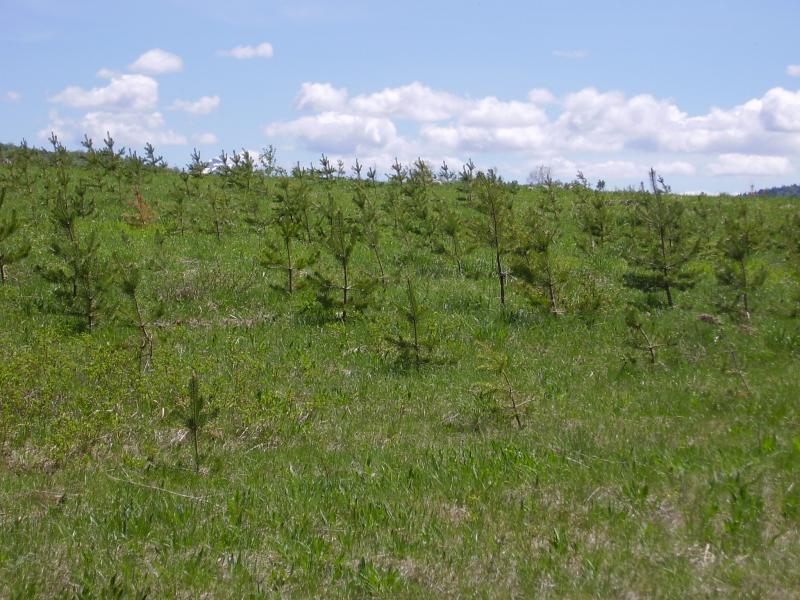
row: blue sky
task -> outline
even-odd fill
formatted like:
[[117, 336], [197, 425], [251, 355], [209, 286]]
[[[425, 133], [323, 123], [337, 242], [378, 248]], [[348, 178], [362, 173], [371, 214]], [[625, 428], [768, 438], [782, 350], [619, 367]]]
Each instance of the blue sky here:
[[406, 162], [419, 156], [437, 165], [443, 160], [457, 168], [470, 156], [480, 167], [496, 167], [509, 178], [524, 180], [539, 165], [549, 165], [559, 178], [570, 180], [579, 168], [591, 179], [604, 178], [611, 186], [637, 185], [651, 165], [660, 170], [677, 191], [739, 191], [800, 181], [800, 48], [795, 41], [800, 5], [794, 0], [733, 1], [512, 1], [368, 2], [164, 0], [160, 2], [109, 2], [65, 0], [0, 0], [0, 141], [43, 144], [54, 129], [69, 146], [76, 147], [85, 132], [99, 143], [107, 129], [122, 144], [138, 149], [151, 140], [172, 165], [185, 165], [194, 146], [208, 159], [224, 149], [258, 150], [273, 143], [284, 166], [316, 159], [322, 151], [349, 164], [354, 157], [385, 172], [395, 156]]

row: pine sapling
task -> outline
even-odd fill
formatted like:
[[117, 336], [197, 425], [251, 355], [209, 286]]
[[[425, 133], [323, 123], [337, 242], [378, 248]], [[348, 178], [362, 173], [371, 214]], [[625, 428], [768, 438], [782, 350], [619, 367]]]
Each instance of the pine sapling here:
[[443, 160], [442, 164], [439, 169], [437, 176], [438, 181], [445, 184], [453, 182], [457, 177], [457, 173], [450, 169], [445, 160]]
[[[7, 277], [6, 267], [28, 256], [31, 248], [30, 242], [26, 239], [19, 236], [15, 236], [19, 239], [10, 239], [18, 233], [19, 226], [16, 211], [12, 209], [8, 214], [4, 216], [0, 212], [0, 284], [5, 284]], [[7, 190], [6, 186], [0, 189], [0, 210], [2, 210], [5, 201]]]
[[[322, 229], [319, 235], [322, 247], [336, 262], [339, 272], [337, 278], [329, 278], [321, 271], [315, 272], [313, 278], [317, 288], [317, 298], [322, 306], [328, 308], [337, 307], [342, 322], [346, 322], [349, 309], [361, 309], [366, 303], [366, 298], [372, 289], [372, 285], [366, 282], [354, 283], [351, 262], [353, 252], [357, 244], [362, 238], [361, 230], [356, 223], [346, 217], [340, 209], [336, 209], [329, 216], [328, 230]], [[352, 292], [357, 290], [361, 292], [360, 298], [354, 298]]]
[[723, 223], [723, 234], [718, 246], [720, 264], [716, 274], [718, 283], [733, 293], [736, 299], [735, 301], [745, 319], [750, 319], [752, 304], [751, 298], [752, 292], [763, 284], [767, 275], [766, 269], [752, 266], [753, 257], [763, 244], [765, 233], [761, 213], [756, 213], [745, 203], [740, 203], [736, 210], [736, 214], [725, 219]]
[[189, 201], [195, 194], [193, 180], [190, 173], [184, 171], [180, 173], [180, 183], [174, 183], [167, 196], [172, 200], [172, 205], [167, 213], [174, 223], [171, 229], [181, 234], [185, 233], [187, 226], [187, 214]]
[[195, 471], [199, 471], [200, 463], [199, 445], [198, 441], [200, 433], [207, 424], [218, 416], [219, 412], [216, 408], [209, 410], [207, 406], [211, 399], [201, 395], [199, 380], [196, 372], [192, 371], [188, 387], [188, 401], [183, 405], [176, 408], [173, 415], [188, 430], [192, 443]]
[[441, 202], [436, 208], [436, 228], [439, 230], [441, 239], [434, 240], [433, 251], [448, 256], [449, 256], [455, 264], [459, 276], [463, 276], [464, 272], [463, 254], [464, 250], [463, 231], [464, 225], [456, 212], [445, 202]]
[[50, 251], [58, 266], [38, 267], [44, 278], [55, 286], [54, 293], [67, 315], [80, 318], [86, 328], [90, 330], [95, 326], [110, 284], [110, 273], [100, 255], [100, 245], [93, 229], [84, 234], [79, 227], [80, 220], [94, 213], [94, 203], [87, 194], [85, 187], [72, 185], [67, 171], [58, 171], [50, 200], [50, 215], [56, 231], [50, 245]]
[[140, 289], [141, 272], [137, 265], [133, 264], [120, 265], [119, 272], [121, 279], [121, 287], [123, 294], [131, 301], [132, 315], [131, 321], [138, 331], [140, 336], [138, 347], [137, 361], [140, 374], [144, 373], [152, 366], [154, 342], [153, 336], [145, 317], [140, 297]]
[[387, 279], [382, 258], [380, 239], [380, 220], [377, 207], [372, 197], [372, 190], [363, 185], [360, 182], [356, 184], [353, 201], [359, 210], [360, 218], [360, 225], [365, 244], [367, 245], [374, 256], [379, 269], [381, 285], [385, 288], [387, 284]]
[[163, 156], [159, 155], [156, 155], [155, 147], [151, 143], [147, 142], [144, 148], [145, 152], [144, 161], [145, 165], [151, 173], [159, 169], [167, 166]]
[[139, 227], [143, 227], [147, 225], [155, 218], [155, 214], [149, 204], [145, 200], [140, 191], [138, 186], [134, 185], [133, 190], [133, 197], [127, 204], [131, 211], [122, 216], [128, 224]]
[[299, 273], [304, 269], [316, 261], [316, 255], [301, 251], [298, 247], [302, 241], [304, 227], [303, 216], [291, 202], [288, 190], [288, 179], [284, 178], [281, 183], [278, 193], [274, 200], [272, 214], [270, 221], [271, 228], [277, 231], [279, 239], [269, 238], [266, 243], [260, 261], [262, 265], [268, 268], [280, 270], [286, 272], [286, 284], [284, 290], [291, 295], [296, 287], [296, 280]]
[[400, 335], [386, 337], [387, 341], [394, 345], [400, 354], [401, 362], [408, 363], [413, 361], [416, 371], [419, 372], [421, 365], [429, 360], [430, 344], [422, 340], [422, 324], [428, 313], [428, 309], [420, 304], [411, 277], [405, 279], [406, 302], [401, 310], [404, 318], [409, 325], [409, 338]]
[[462, 166], [462, 171], [458, 174], [458, 197], [459, 201], [471, 206], [474, 200], [476, 179], [475, 172], [476, 166], [471, 158]]
[[613, 220], [611, 211], [605, 196], [598, 185], [598, 189], [593, 189], [584, 175], [579, 171], [572, 187], [578, 198], [576, 215], [579, 227], [583, 237], [579, 244], [580, 248], [586, 252], [592, 252], [608, 242], [613, 229]]
[[483, 353], [485, 357], [484, 362], [479, 365], [479, 370], [491, 376], [492, 380], [479, 383], [475, 389], [481, 396], [491, 398], [502, 409], [510, 412], [519, 430], [523, 428], [521, 409], [532, 400], [528, 399], [521, 399], [519, 393], [511, 382], [510, 374], [511, 368], [511, 361], [508, 353], [495, 351], [485, 346]]
[[696, 274], [688, 268], [689, 262], [698, 252], [699, 240], [692, 238], [692, 233], [684, 217], [684, 205], [670, 196], [670, 189], [652, 168], [649, 174], [652, 193], [642, 193], [638, 199], [633, 217], [634, 235], [630, 256], [630, 262], [633, 268], [626, 273], [624, 279], [626, 285], [647, 292], [659, 290], [664, 292], [669, 308], [674, 306], [673, 291], [687, 289], [694, 285]]
[[209, 187], [206, 194], [211, 215], [211, 220], [212, 230], [218, 241], [221, 240], [222, 232], [230, 223], [230, 198], [227, 191]]
[[192, 153], [190, 158], [190, 162], [187, 166], [188, 173], [194, 178], [201, 178], [210, 164], [202, 159], [200, 152], [195, 148]]
[[640, 313], [631, 307], [626, 313], [625, 318], [625, 322], [633, 334], [633, 339], [630, 340], [630, 345], [636, 349], [644, 351], [651, 365], [655, 365], [657, 361], [657, 351], [663, 344], [658, 343], [653, 335], [645, 329], [645, 321]]
[[559, 289], [566, 278], [563, 267], [559, 263], [556, 256], [556, 241], [559, 234], [558, 222], [554, 222], [549, 214], [540, 210], [530, 210], [515, 234], [514, 258], [512, 272], [532, 289], [537, 290], [544, 295], [551, 314], [558, 315], [564, 313], [560, 305]]
[[513, 202], [502, 181], [492, 169], [485, 173], [479, 172], [476, 178], [477, 192], [475, 196], [475, 208], [482, 214], [483, 218], [476, 226], [476, 233], [483, 242], [488, 244], [492, 250], [495, 266], [495, 272], [499, 282], [500, 300], [501, 305], [505, 306], [507, 274], [503, 264], [505, 254], [509, 251], [511, 229], [510, 228], [513, 217]]
[[115, 141], [108, 131], [103, 141], [104, 147], [99, 151], [100, 157], [100, 162], [105, 177], [111, 179], [113, 191], [119, 192], [124, 175], [123, 171], [124, 167], [125, 148], [115, 149]]

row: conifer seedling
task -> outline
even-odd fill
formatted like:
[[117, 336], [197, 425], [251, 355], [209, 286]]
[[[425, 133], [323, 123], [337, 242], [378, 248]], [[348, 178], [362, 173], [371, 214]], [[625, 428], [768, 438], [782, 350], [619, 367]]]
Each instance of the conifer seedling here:
[[209, 398], [201, 394], [199, 379], [196, 372], [192, 371], [188, 386], [188, 397], [185, 403], [175, 409], [173, 415], [188, 431], [191, 439], [195, 468], [195, 472], [199, 471], [200, 464], [199, 443], [199, 436], [204, 427], [218, 416], [219, 412], [216, 408], [208, 409]]
[[641, 192], [635, 205], [633, 245], [630, 249], [630, 261], [632, 268], [625, 275], [625, 285], [647, 292], [659, 290], [664, 292], [669, 308], [674, 306], [673, 290], [688, 289], [695, 284], [696, 274], [688, 268], [689, 262], [699, 250], [699, 241], [694, 239], [684, 216], [684, 205], [670, 196], [670, 189], [664, 182], [663, 178], [657, 177], [655, 170], [651, 169], [649, 175], [652, 193]]
[[521, 416], [521, 408], [530, 402], [530, 399], [520, 400], [520, 395], [511, 381], [510, 375], [511, 367], [511, 360], [508, 352], [499, 352], [487, 347], [483, 347], [484, 361], [479, 365], [479, 369], [493, 378], [489, 381], [481, 382], [476, 387], [476, 391], [480, 394], [492, 398], [498, 405], [502, 409], [510, 412], [519, 429], [524, 428]]
[[[31, 248], [30, 242], [26, 238], [14, 239], [10, 239], [18, 233], [19, 224], [15, 210], [11, 210], [7, 215], [0, 214], [0, 284], [5, 284], [7, 277], [6, 267], [28, 256]], [[2, 210], [5, 201], [7, 190], [6, 186], [0, 189], [0, 210]]]
[[725, 288], [731, 291], [743, 317], [749, 320], [751, 315], [752, 303], [751, 297], [754, 290], [763, 285], [767, 275], [766, 269], [752, 266], [753, 257], [763, 244], [764, 238], [763, 218], [742, 201], [737, 208], [735, 214], [725, 219], [723, 223], [723, 234], [718, 244], [719, 259], [720, 263], [716, 273], [717, 281]]

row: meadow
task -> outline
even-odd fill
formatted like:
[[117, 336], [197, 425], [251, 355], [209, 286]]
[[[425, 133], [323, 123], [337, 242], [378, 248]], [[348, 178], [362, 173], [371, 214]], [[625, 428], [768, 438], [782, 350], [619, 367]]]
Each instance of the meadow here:
[[197, 153], [182, 172], [165, 168], [152, 146], [139, 156], [86, 141], [83, 153], [67, 152], [54, 137], [50, 151], [4, 146], [0, 174], [0, 518], [0, 597], [709, 597], [792, 597], [800, 594], [800, 205], [795, 198], [676, 196], [656, 173], [642, 173], [642, 188], [613, 192], [582, 177], [561, 184], [542, 168], [531, 185], [507, 181], [468, 162], [461, 170], [398, 163], [385, 177], [355, 164], [351, 171], [326, 159], [284, 172], [270, 148], [260, 160], [242, 151], [211, 175]]

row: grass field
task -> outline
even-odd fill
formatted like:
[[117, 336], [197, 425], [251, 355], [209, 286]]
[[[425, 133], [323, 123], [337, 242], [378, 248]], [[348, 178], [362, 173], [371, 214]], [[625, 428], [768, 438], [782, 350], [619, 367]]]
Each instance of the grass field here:
[[[177, 218], [180, 176], [164, 169], [117, 177], [90, 166], [69, 166], [65, 194], [74, 195], [77, 181], [93, 182], [94, 212], [76, 220], [79, 239], [97, 234], [97, 263], [109, 276], [90, 329], [62, 308], [46, 269], [59, 263], [50, 245], [60, 235], [52, 220], [58, 166], [45, 162], [27, 184], [9, 165], [2, 167], [7, 194], [0, 217], [15, 208], [20, 227], [5, 243], [28, 239], [30, 254], [5, 268], [9, 279], [0, 288], [0, 596], [167, 597], [229, 596], [530, 597], [796, 597], [800, 592], [800, 323], [796, 316], [795, 199], [667, 198], [686, 207], [686, 232], [698, 244], [686, 267], [695, 276], [693, 287], [673, 290], [675, 307], [668, 307], [663, 293], [624, 286], [635, 242], [632, 201], [656, 195], [633, 192], [593, 193], [609, 212], [609, 239], [591, 249], [580, 225], [579, 202], [590, 191], [575, 186], [493, 187], [514, 203], [506, 230], [509, 265], [526, 209], [556, 204], [550, 215], [559, 232], [548, 252], [557, 268], [558, 310], [511, 269], [506, 272], [506, 304], [500, 305], [494, 252], [481, 235], [486, 217], [465, 199], [463, 183], [376, 183], [290, 177], [290, 189], [307, 179], [311, 241], [300, 226], [291, 239], [309, 264], [295, 273], [297, 290], [285, 293], [285, 273], [260, 262], [266, 240], [277, 240], [279, 180], [230, 174], [197, 177]], [[334, 205], [356, 220], [355, 189], [364, 189], [377, 208], [372, 218], [360, 223], [349, 267], [354, 279], [371, 281], [365, 308], [346, 315], [318, 301], [311, 272], [337, 277], [337, 259], [323, 243]], [[749, 317], [728, 301], [731, 295], [718, 278], [723, 223], [745, 201], [763, 220], [766, 233], [749, 259], [766, 277], [749, 295]], [[185, 404], [192, 371], [215, 417], [198, 430], [199, 466], [194, 463], [190, 431], [174, 412]], [[136, 297], [153, 342], [153, 360], [141, 370], [137, 351], [142, 338], [119, 280], [132, 262], [142, 271]], [[423, 357], [418, 366], [409, 345], [407, 281], [413, 281]], [[460, 268], [443, 225], [446, 211], [461, 233]], [[625, 314], [635, 306], [656, 357], [652, 358]], [[139, 223], [130, 216], [134, 185], [152, 213]], [[375, 224], [385, 280], [363, 232]]]

